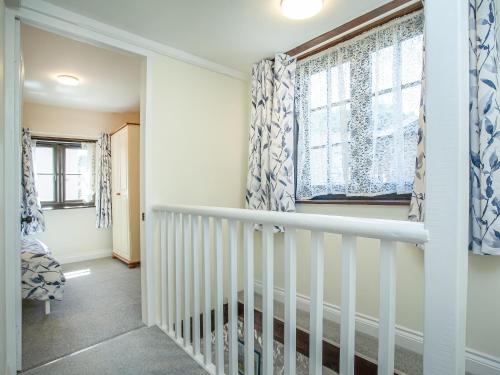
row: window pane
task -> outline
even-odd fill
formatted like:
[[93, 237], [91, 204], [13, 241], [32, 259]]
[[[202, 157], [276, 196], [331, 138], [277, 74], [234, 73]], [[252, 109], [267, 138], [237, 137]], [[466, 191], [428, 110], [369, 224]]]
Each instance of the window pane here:
[[391, 133], [393, 129], [394, 103], [394, 96], [392, 92], [381, 95], [375, 96], [372, 101], [372, 113], [374, 125], [374, 128], [379, 136], [383, 133]]
[[331, 68], [331, 99], [332, 103], [336, 103], [350, 99], [351, 95], [350, 90], [350, 64], [351, 63], [347, 62], [340, 65], [335, 66]]
[[312, 185], [325, 185], [327, 182], [327, 150], [325, 146], [324, 148], [314, 149], [311, 150], [311, 181]]
[[334, 144], [331, 149], [331, 177], [333, 185], [344, 186], [343, 160], [342, 149], [342, 144]]
[[422, 34], [417, 36], [406, 40], [401, 43], [402, 64], [402, 68], [401, 72], [402, 76], [402, 85], [422, 80], [422, 75], [423, 53], [423, 38]]
[[37, 173], [52, 174], [54, 173], [54, 148], [41, 146], [36, 146], [34, 156], [35, 169]]
[[322, 109], [311, 112], [310, 119], [310, 143], [311, 147], [319, 146], [323, 146], [327, 144], [327, 107]]
[[327, 70], [311, 75], [310, 80], [310, 108], [312, 109], [320, 107], [325, 106], [327, 102]]
[[83, 185], [83, 177], [80, 175], [66, 175], [65, 180], [65, 200], [82, 200], [84, 196]]
[[418, 85], [404, 89], [402, 91], [402, 108], [403, 124], [404, 126], [417, 120], [419, 116], [420, 103], [421, 91], [421, 86], [419, 83]]
[[65, 148], [65, 170], [66, 174], [78, 174], [83, 173], [83, 171], [87, 169], [88, 159], [88, 154], [87, 150], [84, 150], [80, 148]]
[[376, 138], [375, 143], [375, 157], [373, 167], [373, 173], [372, 175], [374, 184], [382, 184], [393, 183], [396, 181], [393, 175], [394, 170], [393, 166], [394, 158], [394, 137], [391, 135]]
[[394, 87], [393, 75], [394, 71], [394, 46], [390, 46], [372, 53], [371, 55], [372, 71], [372, 91], [373, 93]]
[[43, 202], [55, 201], [55, 195], [54, 186], [55, 188], [54, 179], [54, 175], [37, 175], [36, 180], [36, 184], [38, 191], [38, 196], [40, 201]]
[[337, 143], [349, 140], [347, 139], [342, 139], [341, 135], [343, 134], [348, 137], [347, 131], [351, 116], [350, 107], [351, 109], [351, 103], [344, 103], [346, 104], [336, 105], [333, 106], [330, 115], [330, 128], [332, 132], [332, 138], [331, 143]]

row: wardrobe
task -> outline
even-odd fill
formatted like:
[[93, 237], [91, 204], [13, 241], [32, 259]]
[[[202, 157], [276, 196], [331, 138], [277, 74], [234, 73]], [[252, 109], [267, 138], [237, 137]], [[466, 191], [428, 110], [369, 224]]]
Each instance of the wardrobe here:
[[126, 123], [111, 136], [112, 182], [112, 206], [113, 258], [117, 258], [132, 268], [136, 267], [140, 262], [140, 169], [140, 131], [139, 124]]

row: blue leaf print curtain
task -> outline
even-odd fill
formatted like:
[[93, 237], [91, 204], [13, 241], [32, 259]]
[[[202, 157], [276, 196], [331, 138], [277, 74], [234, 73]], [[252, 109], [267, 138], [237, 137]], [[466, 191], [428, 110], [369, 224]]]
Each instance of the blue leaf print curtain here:
[[410, 221], [424, 222], [425, 204], [425, 169], [426, 165], [425, 146], [426, 128], [425, 105], [425, 88], [426, 84], [425, 71], [425, 33], [423, 47], [424, 45], [422, 70], [421, 93], [419, 115], [419, 124], [417, 150], [415, 165], [415, 174], [410, 205], [409, 213], [408, 217]]
[[44, 217], [38, 197], [38, 194], [35, 182], [35, 178], [32, 143], [31, 134], [29, 129], [22, 129], [22, 171], [21, 184], [22, 188], [21, 207], [21, 234], [24, 236], [45, 231], [45, 226]]
[[470, 249], [477, 254], [500, 255], [500, 195], [500, 162], [499, 158], [500, 148], [500, 129], [498, 125], [500, 109], [497, 96], [498, 78], [498, 56], [496, 36], [496, 12], [494, 0], [469, 0], [469, 18], [470, 68], [469, 72], [470, 84], [470, 104], [469, 109], [470, 145]]
[[252, 97], [251, 120], [249, 140], [249, 168], [247, 177], [246, 204], [248, 208], [253, 209], [289, 212], [295, 211], [295, 193], [293, 153], [294, 92], [296, 60], [285, 54], [276, 54], [274, 61], [264, 60], [254, 65], [252, 71]]
[[112, 224], [111, 182], [111, 138], [109, 134], [102, 133], [96, 144], [96, 181], [95, 185], [96, 191], [95, 199], [96, 209], [96, 228], [109, 228]]

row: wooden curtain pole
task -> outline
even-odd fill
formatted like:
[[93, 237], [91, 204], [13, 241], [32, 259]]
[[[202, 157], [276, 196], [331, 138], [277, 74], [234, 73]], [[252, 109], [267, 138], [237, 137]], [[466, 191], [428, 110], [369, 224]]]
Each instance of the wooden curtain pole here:
[[288, 51], [287, 54], [291, 56], [297, 56], [297, 59], [300, 60], [323, 51], [335, 45], [355, 37], [373, 28], [381, 25], [394, 19], [414, 12], [423, 8], [422, 2], [413, 0], [393, 0], [385, 4], [346, 23], [304, 43]]

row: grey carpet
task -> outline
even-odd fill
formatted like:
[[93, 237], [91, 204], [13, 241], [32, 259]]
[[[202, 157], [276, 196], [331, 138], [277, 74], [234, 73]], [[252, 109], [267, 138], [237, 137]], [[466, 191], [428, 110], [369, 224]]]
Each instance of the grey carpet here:
[[63, 301], [52, 301], [52, 311], [50, 315], [44, 315], [44, 302], [23, 300], [23, 369], [29, 369], [85, 348], [142, 326], [141, 311], [140, 268], [128, 269], [122, 262], [109, 258], [63, 265], [64, 272], [86, 269], [90, 269], [90, 275], [67, 280]]
[[208, 373], [189, 357], [185, 352], [157, 327], [143, 327], [97, 345], [77, 354], [63, 358], [57, 361], [24, 373], [28, 375], [104, 375], [182, 375], [186, 374], [193, 375], [203, 375]]

